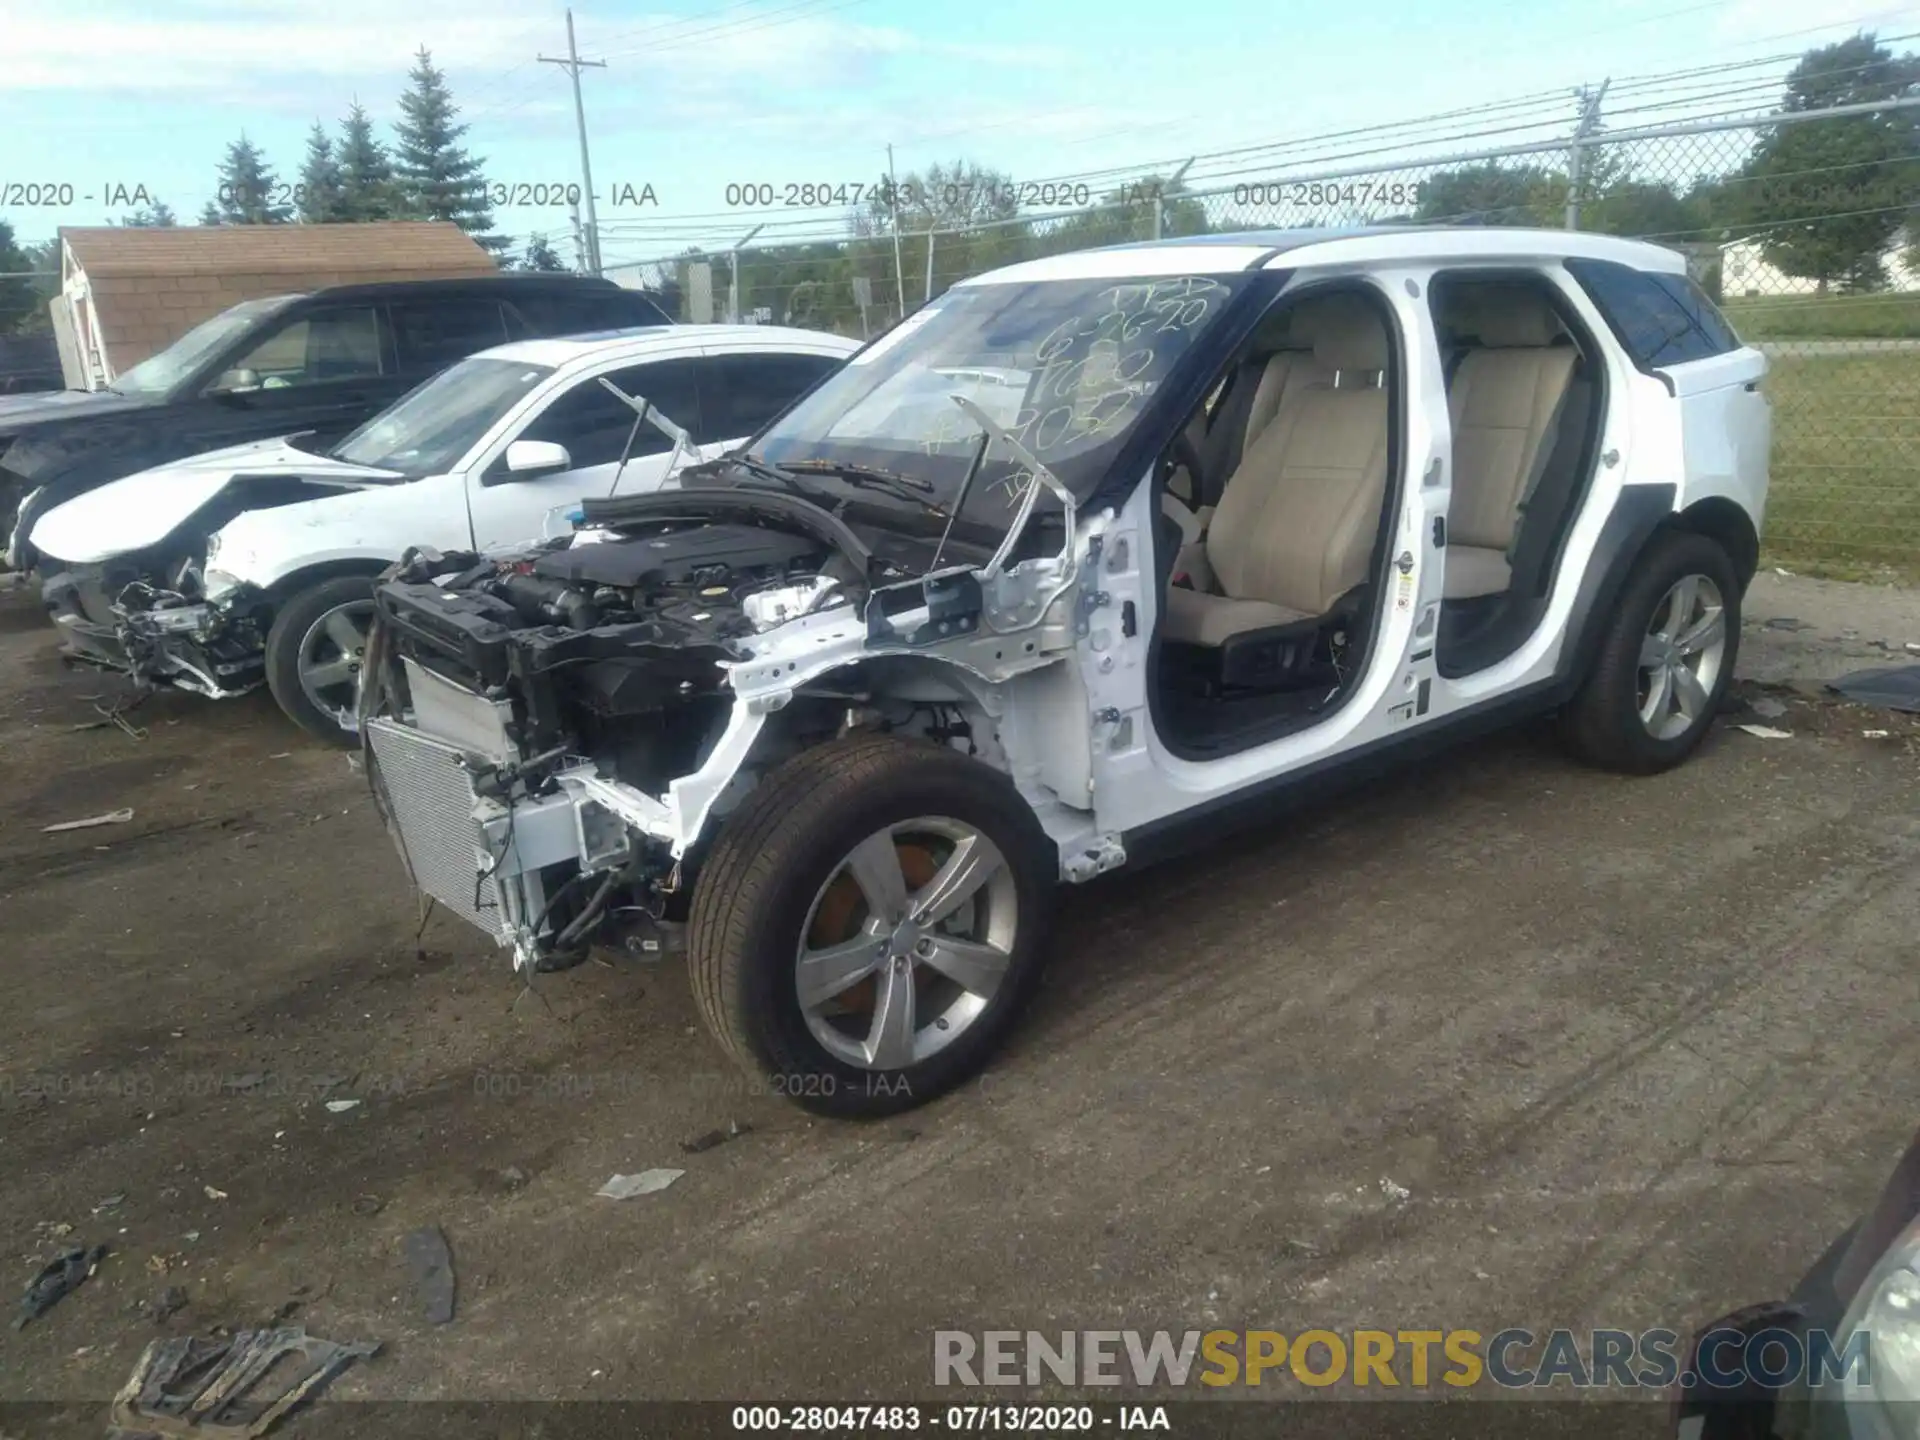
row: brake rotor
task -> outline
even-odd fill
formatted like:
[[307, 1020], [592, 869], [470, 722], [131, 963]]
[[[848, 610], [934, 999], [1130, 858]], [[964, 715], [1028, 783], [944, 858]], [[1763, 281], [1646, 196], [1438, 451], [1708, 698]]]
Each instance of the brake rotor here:
[[[823, 893], [807, 937], [808, 948], [824, 948], [854, 938], [867, 914], [865, 898], [850, 872], [843, 869]], [[903, 877], [910, 893], [930, 883], [939, 870], [939, 862], [930, 848], [918, 840], [895, 841]], [[837, 1004], [848, 1013], [871, 1015], [877, 1002], [877, 980], [868, 975], [837, 997]], [[916, 989], [931, 981], [925, 966], [916, 968]]]

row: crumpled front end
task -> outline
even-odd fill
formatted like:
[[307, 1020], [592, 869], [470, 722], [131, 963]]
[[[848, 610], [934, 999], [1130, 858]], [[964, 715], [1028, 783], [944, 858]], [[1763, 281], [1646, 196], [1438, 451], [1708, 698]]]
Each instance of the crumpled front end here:
[[159, 585], [110, 563], [105, 565], [71, 565], [47, 577], [41, 591], [50, 617], [63, 636], [63, 651], [71, 660], [125, 673], [144, 687], [172, 686], [215, 698], [228, 698], [257, 688], [264, 680], [264, 632], [244, 593], [211, 604], [200, 599], [192, 575], [182, 576], [179, 588]]
[[479, 560], [469, 574], [387, 581], [376, 590], [377, 614], [366, 653], [360, 723], [371, 783], [410, 877], [424, 894], [513, 950], [516, 969], [557, 969], [579, 961], [596, 939], [646, 954], [673, 947], [684, 906], [682, 863], [759, 731], [763, 717], [737, 705], [718, 661], [730, 653], [709, 612], [621, 611], [612, 586], [555, 582], [524, 567]]

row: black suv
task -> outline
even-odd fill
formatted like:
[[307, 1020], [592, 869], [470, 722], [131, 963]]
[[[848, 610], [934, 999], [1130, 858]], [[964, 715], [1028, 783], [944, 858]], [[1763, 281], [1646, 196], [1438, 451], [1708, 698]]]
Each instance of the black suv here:
[[25, 542], [33, 518], [85, 491], [140, 470], [233, 444], [311, 431], [320, 445], [339, 439], [443, 368], [480, 350], [516, 340], [669, 324], [669, 317], [650, 298], [603, 279], [561, 275], [502, 275], [455, 279], [350, 285], [240, 303], [200, 324], [167, 348], [117, 377], [109, 390], [0, 398], [0, 540], [10, 540], [5, 559], [12, 569], [30, 569], [34, 558]]

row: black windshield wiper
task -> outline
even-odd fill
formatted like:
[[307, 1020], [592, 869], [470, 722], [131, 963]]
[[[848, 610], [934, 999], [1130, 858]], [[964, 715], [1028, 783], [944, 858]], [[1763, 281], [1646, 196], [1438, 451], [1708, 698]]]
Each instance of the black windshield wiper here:
[[926, 481], [874, 468], [824, 460], [791, 461], [784, 469], [794, 472], [830, 475], [853, 487], [876, 490], [917, 505], [943, 519], [949, 517], [946, 509], [928, 498], [934, 487]]

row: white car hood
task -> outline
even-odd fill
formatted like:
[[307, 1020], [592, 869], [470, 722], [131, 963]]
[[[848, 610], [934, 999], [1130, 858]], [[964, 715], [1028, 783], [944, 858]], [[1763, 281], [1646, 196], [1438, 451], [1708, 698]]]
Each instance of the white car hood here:
[[[343, 482], [393, 482], [401, 479], [395, 472], [354, 465], [298, 449], [281, 438], [237, 445], [131, 475], [87, 492], [49, 511], [35, 523], [29, 539], [43, 554], [70, 563], [93, 563], [158, 543], [235, 481], [254, 476], [291, 476]], [[330, 486], [317, 486], [315, 498], [334, 493]]]

